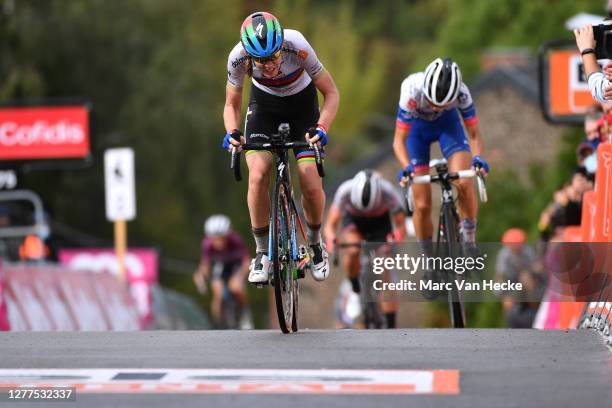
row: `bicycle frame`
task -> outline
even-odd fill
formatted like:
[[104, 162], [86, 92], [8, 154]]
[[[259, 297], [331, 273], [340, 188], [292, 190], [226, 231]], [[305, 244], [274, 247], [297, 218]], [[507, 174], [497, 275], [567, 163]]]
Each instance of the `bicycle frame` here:
[[[285, 333], [297, 332], [297, 319], [298, 279], [303, 278], [305, 274], [304, 269], [308, 267], [309, 258], [307, 249], [301, 244], [298, 248], [297, 226], [299, 226], [303, 241], [307, 243], [307, 238], [294, 200], [288, 156], [288, 149], [297, 148], [312, 148], [315, 153], [315, 159], [319, 175], [323, 177], [324, 173], [321, 155], [317, 146], [312, 146], [308, 143], [287, 141], [290, 135], [290, 129], [288, 124], [284, 123], [279, 126], [279, 133], [271, 135], [269, 142], [263, 143], [246, 143], [241, 146], [246, 150], [263, 150], [270, 151], [274, 156], [274, 164], [276, 171], [272, 202], [269, 220], [271, 226], [268, 245], [268, 252], [272, 265], [272, 277], [268, 276], [268, 283], [274, 284], [277, 313], [281, 330]], [[240, 153], [233, 148], [231, 159], [231, 167], [234, 171], [234, 175], [237, 181], [241, 181], [240, 166]], [[238, 141], [241, 135], [234, 133], [231, 138]], [[309, 129], [310, 136], [314, 136], [315, 129]], [[289, 247], [284, 245], [288, 243]]]
[[[448, 252], [447, 256], [455, 256], [456, 251], [461, 249], [459, 245], [461, 241], [458, 223], [459, 219], [453, 195], [452, 181], [463, 178], [478, 177], [478, 191], [481, 201], [486, 202], [487, 200], [486, 188], [483, 177], [480, 173], [473, 170], [466, 170], [449, 173], [446, 160], [432, 160], [430, 163], [430, 168], [435, 168], [437, 175], [432, 175], [416, 176], [412, 178], [412, 182], [420, 184], [436, 183], [440, 185], [442, 192], [442, 202], [440, 213], [436, 246], [436, 254], [440, 254], [442, 248], [446, 245]], [[461, 328], [465, 326], [465, 316], [460, 294], [454, 284], [453, 289], [448, 291], [448, 299], [452, 325], [457, 328]], [[410, 205], [411, 203], [411, 190], [409, 189], [406, 195]]]

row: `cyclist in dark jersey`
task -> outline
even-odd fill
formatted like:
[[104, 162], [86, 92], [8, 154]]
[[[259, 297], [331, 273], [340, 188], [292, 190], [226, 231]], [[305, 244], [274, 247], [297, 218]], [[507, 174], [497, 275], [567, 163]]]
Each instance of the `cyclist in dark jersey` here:
[[[387, 242], [391, 239], [397, 242], [403, 241], [406, 237], [405, 214], [401, 203], [403, 199], [391, 183], [384, 179], [376, 172], [370, 169], [361, 171], [354, 177], [341, 184], [335, 194], [327, 219], [324, 231], [328, 248], [333, 249], [338, 227], [340, 227], [340, 242], [348, 244], [358, 244], [364, 241], [375, 243]], [[354, 291], [359, 292], [361, 288], [359, 280], [360, 266], [360, 248], [347, 248], [344, 254], [343, 264]], [[388, 328], [395, 328], [395, 318], [398, 307], [397, 301], [381, 301], [381, 310], [385, 315]]]
[[247, 277], [250, 260], [248, 251], [240, 235], [232, 231], [229, 218], [224, 215], [213, 215], [206, 220], [204, 227], [205, 236], [201, 244], [201, 260], [198, 268], [194, 275], [194, 282], [201, 293], [206, 293], [206, 281], [210, 280], [212, 295], [212, 303], [211, 312], [214, 320], [219, 323], [221, 316], [221, 308], [225, 289], [227, 288], [232, 296], [236, 299], [241, 309], [241, 315], [240, 324], [241, 328], [251, 328], [251, 317], [244, 283]]

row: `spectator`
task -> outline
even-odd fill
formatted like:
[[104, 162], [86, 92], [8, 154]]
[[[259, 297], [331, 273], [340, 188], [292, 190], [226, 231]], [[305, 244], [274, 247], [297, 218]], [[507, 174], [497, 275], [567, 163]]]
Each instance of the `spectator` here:
[[595, 152], [594, 148], [592, 144], [587, 142], [583, 142], [581, 143], [580, 143], [576, 150], [576, 152], [577, 162], [579, 166], [584, 166], [585, 162], [585, 160]]
[[[604, 110], [606, 111], [612, 107], [612, 104], [595, 104], [588, 108], [584, 120], [584, 126], [585, 138], [582, 142], [590, 144], [593, 148], [595, 150], [604, 134], [607, 134], [607, 130], [609, 127], [609, 114], [604, 114]], [[602, 107], [605, 106], [605, 109]]]
[[512, 328], [531, 328], [544, 288], [543, 280], [540, 272], [541, 268], [537, 260], [536, 254], [532, 247], [527, 244], [527, 237], [523, 230], [516, 228], [511, 228], [504, 233], [502, 237], [503, 246], [497, 256], [496, 269], [496, 280], [501, 281], [509, 281], [513, 283], [521, 283], [525, 289], [520, 296], [501, 293], [502, 303], [508, 325]]

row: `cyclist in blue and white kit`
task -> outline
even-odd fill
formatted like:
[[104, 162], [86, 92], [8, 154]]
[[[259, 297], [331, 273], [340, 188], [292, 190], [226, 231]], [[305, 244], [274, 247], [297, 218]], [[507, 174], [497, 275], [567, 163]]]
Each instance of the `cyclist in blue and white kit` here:
[[[439, 142], [441, 151], [448, 162], [449, 172], [456, 172], [474, 167], [488, 173], [488, 164], [480, 158], [483, 146], [474, 104], [468, 88], [462, 81], [462, 77], [458, 65], [449, 58], [437, 58], [422, 72], [411, 74], [402, 82], [393, 146], [395, 155], [403, 168], [400, 174], [401, 183], [405, 183], [407, 174], [423, 175], [429, 173], [430, 145], [434, 142]], [[433, 226], [431, 215], [432, 202], [430, 185], [416, 183], [413, 187], [415, 208], [413, 218], [416, 235], [426, 256], [431, 256], [433, 252], [432, 246]], [[463, 241], [467, 243], [474, 243], [475, 239], [478, 205], [471, 179], [461, 179], [454, 182], [458, 195], [460, 222]], [[466, 135], [463, 124], [467, 131]]]

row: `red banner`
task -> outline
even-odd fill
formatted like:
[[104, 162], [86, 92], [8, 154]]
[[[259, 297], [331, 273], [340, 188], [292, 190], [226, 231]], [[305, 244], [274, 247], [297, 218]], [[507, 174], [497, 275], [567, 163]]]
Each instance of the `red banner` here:
[[85, 106], [64, 106], [62, 107], [9, 108], [0, 108], [0, 160], [56, 159], [84, 158], [90, 154], [88, 111]]

